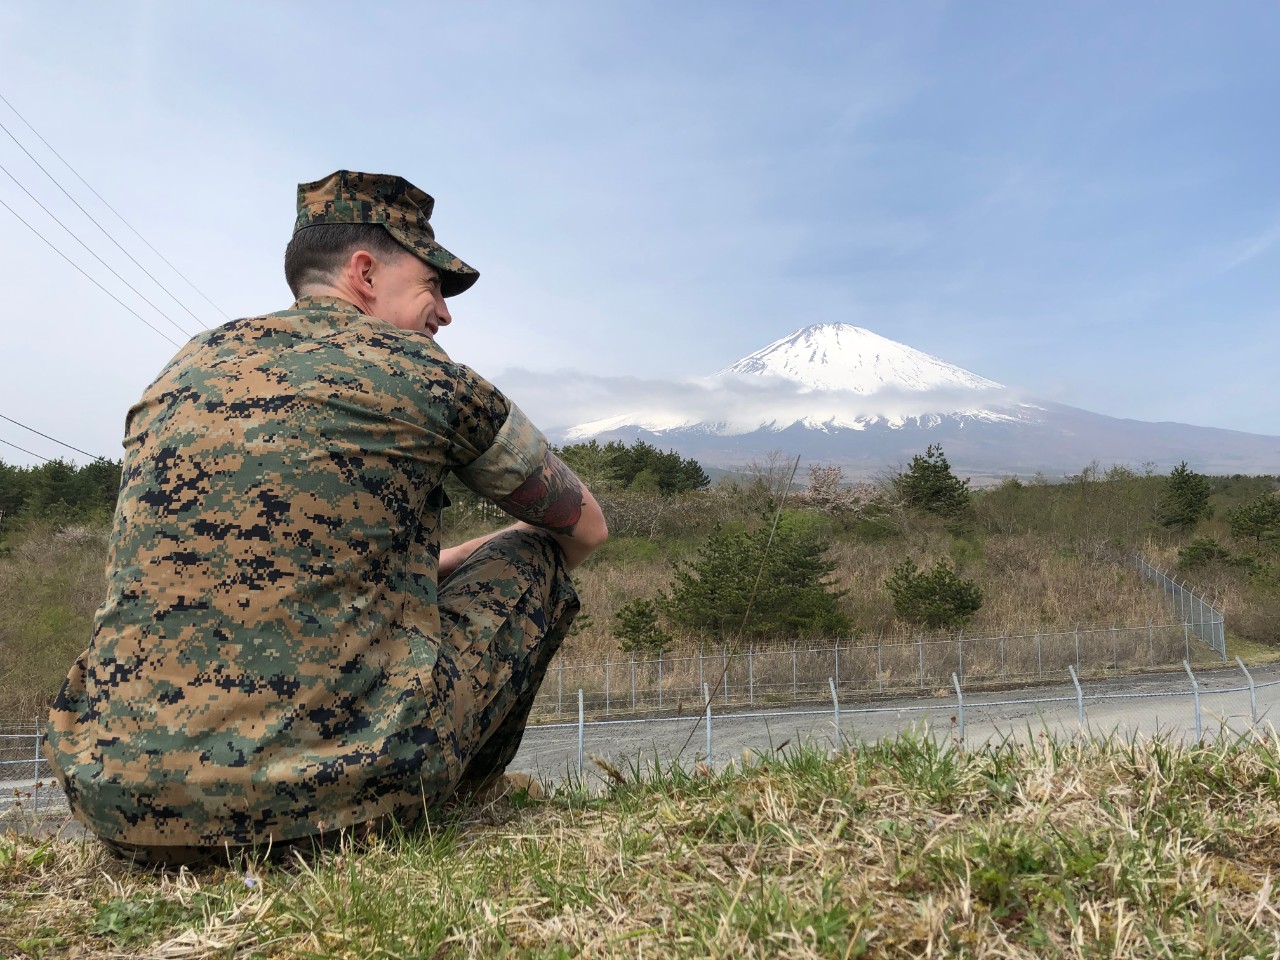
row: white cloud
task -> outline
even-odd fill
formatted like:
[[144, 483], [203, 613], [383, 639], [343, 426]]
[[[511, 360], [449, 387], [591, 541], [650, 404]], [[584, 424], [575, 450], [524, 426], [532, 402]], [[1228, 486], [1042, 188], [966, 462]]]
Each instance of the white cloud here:
[[702, 424], [723, 425], [725, 433], [747, 432], [770, 422], [781, 428], [800, 420], [821, 423], [835, 420], [846, 426], [874, 417], [892, 420], [939, 413], [1005, 410], [1023, 401], [1011, 390], [948, 390], [916, 391], [888, 388], [869, 395], [847, 391], [810, 389], [789, 380], [764, 376], [666, 379], [597, 376], [574, 371], [562, 371], [551, 374], [514, 368], [495, 380], [536, 421], [555, 434], [587, 422], [596, 425], [592, 432], [608, 429], [607, 424], [641, 424], [653, 429]]

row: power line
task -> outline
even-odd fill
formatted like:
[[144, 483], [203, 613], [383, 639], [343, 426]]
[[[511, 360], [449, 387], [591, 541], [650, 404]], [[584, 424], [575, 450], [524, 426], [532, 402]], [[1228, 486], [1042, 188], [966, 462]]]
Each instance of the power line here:
[[1, 163], [0, 168], [21, 190], [101, 264], [141, 299], [183, 334], [190, 337], [191, 333], [180, 325], [144, 295], [91, 248], [73, 231], [68, 227], [54, 214]]
[[0, 414], [0, 418], [19, 427], [76, 452], [100, 461], [105, 461], [107, 458], [95, 455], [74, 446], [49, 435], [7, 416]]
[[45, 237], [2, 199], [0, 199], [0, 206], [3, 206], [39, 238], [78, 271], [121, 306], [155, 332], [176, 347], [182, 346], [124, 302], [83, 269]]
[[0, 99], [24, 124], [73, 174], [91, 192], [163, 262], [189, 286], [226, 319], [231, 319], [228, 314], [216, 304], [148, 241], [69, 163], [1, 93]]
[[47, 458], [26, 449], [22, 447], [0, 438], [0, 442], [6, 445], [29, 455], [46, 463], [52, 462], [50, 458]]
[[66, 197], [131, 261], [199, 324], [203, 325], [197, 315], [193, 312], [158, 280], [111, 235], [45, 168], [1, 121], [0, 130], [4, 131]]

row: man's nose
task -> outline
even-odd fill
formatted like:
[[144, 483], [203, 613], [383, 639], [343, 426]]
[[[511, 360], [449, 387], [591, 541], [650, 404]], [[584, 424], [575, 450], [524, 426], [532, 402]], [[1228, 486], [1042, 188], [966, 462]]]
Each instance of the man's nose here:
[[450, 324], [452, 320], [451, 314], [448, 308], [447, 302], [444, 297], [439, 297], [437, 303], [436, 315], [438, 321], [441, 326], [446, 326]]

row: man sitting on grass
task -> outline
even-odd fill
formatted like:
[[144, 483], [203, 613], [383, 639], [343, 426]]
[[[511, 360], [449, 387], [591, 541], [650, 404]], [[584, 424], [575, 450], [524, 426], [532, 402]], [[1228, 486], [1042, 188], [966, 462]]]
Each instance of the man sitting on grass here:
[[[285, 255], [285, 275], [298, 302], [285, 311], [231, 322], [193, 338], [166, 366], [127, 416], [123, 478], [110, 545], [107, 598], [97, 614], [91, 644], [73, 667], [51, 712], [47, 750], [76, 817], [121, 853], [149, 862], [193, 862], [239, 848], [286, 845], [362, 826], [411, 821], [457, 791], [480, 789], [500, 777], [518, 748], [535, 694], [579, 606], [568, 572], [605, 541], [608, 529], [596, 501], [517, 406], [474, 371], [449, 359], [434, 337], [452, 318], [446, 299], [471, 287], [479, 274], [434, 241], [431, 197], [399, 177], [340, 171], [298, 189], [298, 219]], [[520, 521], [497, 534], [440, 550], [443, 481], [449, 473]]]

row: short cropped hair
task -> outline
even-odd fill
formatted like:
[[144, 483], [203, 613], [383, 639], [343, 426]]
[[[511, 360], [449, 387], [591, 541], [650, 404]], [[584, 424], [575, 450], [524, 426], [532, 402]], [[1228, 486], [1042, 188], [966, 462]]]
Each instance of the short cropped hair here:
[[376, 256], [393, 260], [399, 255], [411, 255], [381, 224], [362, 224], [334, 223], [309, 226], [295, 232], [285, 250], [284, 259], [285, 280], [296, 298], [302, 288], [310, 283], [327, 283], [332, 281], [351, 254], [361, 248]]

